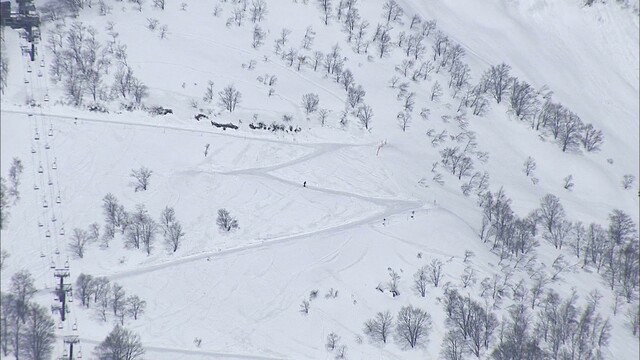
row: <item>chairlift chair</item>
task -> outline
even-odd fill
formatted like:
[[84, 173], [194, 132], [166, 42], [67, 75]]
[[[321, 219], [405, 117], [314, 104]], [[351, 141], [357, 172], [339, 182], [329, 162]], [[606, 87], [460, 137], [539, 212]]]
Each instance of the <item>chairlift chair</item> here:
[[43, 173], [43, 168], [41, 164], [40, 164], [38, 169], [38, 173]]
[[62, 227], [60, 231], [60, 235], [63, 236], [64, 236], [65, 232], [64, 231], [64, 227]]
[[45, 66], [44, 61], [45, 60], [41, 60], [40, 63], [40, 67], [44, 67]]
[[56, 198], [56, 203], [59, 204], [61, 203], [61, 198], [59, 194]]
[[57, 255], [61, 254], [60, 253], [59, 249], [57, 248], [56, 247], [55, 254]]
[[56, 170], [57, 168], [57, 164], [55, 160], [54, 161], [52, 164], [52, 169]]
[[40, 255], [41, 258], [45, 258], [46, 256], [42, 251]]
[[48, 186], [49, 184], [50, 186], [54, 184], [53, 183], [51, 179], [49, 178], [48, 182]]
[[58, 219], [54, 216], [56, 215], [52, 215], [51, 221], [55, 223], [57, 220]]
[[48, 208], [48, 204], [46, 200], [46, 198], [43, 202], [43, 208]]
[[45, 225], [40, 221], [38, 221], [38, 227], [42, 227]]
[[52, 137], [53, 135], [53, 130], [51, 127], [48, 132], [48, 136]]
[[24, 78], [24, 83], [27, 84], [29, 83], [29, 80], [26, 78]]
[[48, 150], [50, 149], [50, 146], [47, 142], [45, 145], [45, 149]]
[[34, 154], [36, 153], [36, 151], [34, 147], [31, 148], [31, 153]]
[[66, 260], [64, 265], [65, 269], [69, 269], [70, 265], [69, 266], [69, 262], [70, 261]]
[[34, 190], [39, 190], [39, 188], [37, 184], [34, 184]]
[[[58, 324], [58, 329], [63, 329], [63, 325], [61, 321], [59, 321]], [[64, 354], [63, 356], [67, 357], [68, 355], [66, 348], [65, 347]]]
[[40, 138], [38, 133], [36, 130], [34, 137], [35, 140], [39, 140], [39, 138]]
[[39, 70], [37, 74], [38, 77], [42, 77], [43, 75], [42, 71]]
[[78, 327], [77, 328], [77, 324], [74, 320], [73, 326], [72, 324], [72, 329], [73, 331], [77, 331]]
[[27, 71], [28, 73], [32, 73], [32, 69], [30, 65], [28, 65]]
[[49, 101], [49, 97], [48, 94], [45, 94], [44, 99], [45, 102], [48, 102]]
[[55, 263], [52, 259], [50, 266], [51, 269], [55, 269], [56, 267]]
[[52, 237], [51, 236], [51, 234], [49, 230], [47, 229], [45, 233], [45, 237], [48, 238]]

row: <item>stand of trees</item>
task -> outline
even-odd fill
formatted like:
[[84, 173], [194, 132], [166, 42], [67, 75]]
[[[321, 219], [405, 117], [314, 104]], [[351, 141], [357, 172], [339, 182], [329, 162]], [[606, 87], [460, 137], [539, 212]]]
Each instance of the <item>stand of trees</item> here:
[[51, 358], [55, 336], [55, 330], [54, 321], [47, 309], [36, 303], [31, 301], [36, 292], [33, 278], [26, 269], [12, 275], [8, 293], [1, 293], [0, 310], [0, 348], [4, 357], [12, 354], [17, 359], [37, 360]]

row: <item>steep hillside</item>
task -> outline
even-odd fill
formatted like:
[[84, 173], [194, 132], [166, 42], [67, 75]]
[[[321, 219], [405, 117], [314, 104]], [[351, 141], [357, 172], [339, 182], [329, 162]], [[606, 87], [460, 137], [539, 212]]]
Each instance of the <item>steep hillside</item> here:
[[[638, 314], [638, 181], [622, 186], [624, 175], [639, 176], [639, 17], [614, 3], [582, 7], [579, 1], [536, 0], [352, 2], [329, 1], [330, 16], [324, 17], [321, 1], [265, 1], [267, 12], [252, 19], [259, 1], [171, 2], [125, 2], [105, 0], [78, 9], [78, 16], [44, 22], [35, 62], [19, 52], [26, 42], [15, 30], [6, 29], [3, 38], [9, 71], [2, 101], [0, 172], [8, 181], [13, 158], [20, 158], [25, 168], [18, 185], [19, 198], [9, 195], [8, 220], [2, 226], [2, 249], [8, 253], [1, 276], [3, 292], [11, 291], [11, 275], [24, 268], [31, 272], [37, 292], [32, 300], [48, 308], [59, 301], [50, 294], [57, 284], [52, 267], [69, 267], [74, 299], [64, 324], [55, 316], [56, 336], [78, 334], [84, 358], [93, 358], [93, 351], [118, 322], [140, 335], [148, 359], [413, 359], [508, 358], [537, 347], [552, 359], [578, 350], [594, 358], [636, 359], [640, 354], [629, 320]], [[146, 301], [146, 309], [137, 319], [113, 305], [113, 296], [96, 296], [83, 307], [76, 280], [81, 273], [104, 278]], [[166, 245], [159, 227], [150, 246], [135, 243], [132, 228], [139, 219], [157, 219], [166, 206], [173, 208], [185, 234], [177, 249]], [[408, 305], [428, 312], [431, 324], [415, 346], [398, 334], [395, 323], [401, 310]], [[497, 102], [486, 72], [502, 62], [510, 68], [502, 101]], [[365, 322], [389, 310], [395, 324], [385, 342], [370, 333]], [[102, 205], [108, 192], [127, 210], [127, 220], [113, 227]], [[456, 322], [466, 303], [482, 321], [475, 348], [471, 330]], [[93, 223], [98, 224], [99, 237], [87, 243], [82, 256], [69, 244]], [[152, 171], [148, 189], [137, 192], [131, 171], [144, 166]], [[227, 232], [216, 224], [219, 209], [227, 209], [240, 226]], [[610, 216], [623, 213], [631, 222], [617, 237]], [[222, 99], [231, 86], [241, 94], [229, 109]], [[550, 221], [547, 209], [558, 198], [563, 212]], [[517, 86], [528, 92], [520, 109], [512, 90]], [[50, 17], [53, 3], [36, 3], [44, 17]], [[64, 354], [62, 340], [57, 339], [52, 354], [56, 358]], [[424, 268], [425, 295], [415, 287]], [[333, 332], [340, 337], [334, 349], [326, 343]], [[523, 170], [529, 157], [536, 164], [528, 175]], [[600, 131], [604, 142], [583, 140]], [[452, 338], [464, 355], [452, 354]], [[81, 46], [75, 57], [71, 39]], [[158, 106], [172, 111], [158, 115]], [[529, 327], [515, 326], [527, 318]], [[238, 126], [222, 129], [213, 124]]]

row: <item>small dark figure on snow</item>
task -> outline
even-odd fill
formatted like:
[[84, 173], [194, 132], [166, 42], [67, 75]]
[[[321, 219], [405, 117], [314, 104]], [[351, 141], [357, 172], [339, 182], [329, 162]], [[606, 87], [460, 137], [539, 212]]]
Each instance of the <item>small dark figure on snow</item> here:
[[306, 187], [306, 183], [308, 182], [304, 181], [303, 183], [303, 187]]
[[411, 219], [414, 219], [415, 211], [412, 211], [411, 215]]

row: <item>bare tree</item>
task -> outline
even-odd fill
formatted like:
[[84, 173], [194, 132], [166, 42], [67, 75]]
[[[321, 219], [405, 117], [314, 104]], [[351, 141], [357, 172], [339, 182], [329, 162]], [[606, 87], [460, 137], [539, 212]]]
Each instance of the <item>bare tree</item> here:
[[372, 119], [374, 114], [372, 108], [368, 105], [363, 105], [358, 108], [357, 116], [360, 122], [365, 128], [367, 130], [371, 129], [370, 128]]
[[159, 35], [160, 39], [166, 39], [169, 32], [168, 30], [168, 26], [169, 25], [165, 24], [160, 27], [160, 33]]
[[302, 96], [302, 104], [304, 108], [306, 113], [309, 114], [314, 112], [317, 110], [319, 103], [319, 97], [317, 94], [311, 93], [307, 93]]
[[313, 44], [313, 42], [315, 38], [316, 33], [311, 26], [308, 26], [305, 31], [301, 46], [305, 49], [309, 50]]
[[631, 174], [625, 174], [623, 177], [622, 185], [625, 190], [630, 189], [633, 185], [635, 181], [635, 176]]
[[207, 84], [207, 88], [205, 94], [203, 98], [203, 101], [210, 103], [212, 102], [215, 95], [213, 88], [214, 86], [214, 82], [211, 80], [209, 80]]
[[332, 1], [330, 0], [318, 0], [318, 5], [322, 13], [322, 18], [325, 25], [328, 25], [328, 23], [331, 17], [332, 7]]
[[548, 194], [543, 197], [542, 201], [539, 214], [545, 230], [548, 232], [552, 232], [556, 224], [561, 221], [565, 218], [565, 214], [564, 209], [561, 203], [559, 198], [552, 194]]
[[180, 245], [182, 241], [185, 234], [182, 230], [182, 226], [175, 216], [175, 212], [173, 208], [167, 206], [161, 213], [160, 222], [160, 226], [163, 231], [164, 235], [165, 242], [172, 252], [176, 252]]
[[511, 91], [509, 99], [511, 108], [515, 115], [521, 119], [524, 120], [535, 114], [535, 110], [538, 104], [537, 97], [537, 93], [531, 85], [524, 81], [521, 82], [514, 78], [510, 88]]
[[564, 189], [568, 190], [572, 190], [575, 184], [574, 184], [573, 180], [573, 176], [571, 174], [563, 178], [563, 185]]
[[142, 300], [137, 295], [133, 295], [126, 298], [126, 308], [127, 306], [126, 312], [135, 320], [137, 320], [139, 316], [143, 314], [146, 308], [146, 301]]
[[153, 3], [154, 7], [158, 8], [162, 10], [165, 10], [165, 6], [166, 0], [153, 0]]
[[349, 105], [352, 109], [355, 109], [357, 105], [361, 104], [363, 103], [366, 92], [364, 89], [361, 85], [356, 85], [358, 86], [351, 86], [347, 91], [347, 101]]
[[142, 100], [147, 97], [148, 97], [149, 92], [148, 91], [148, 86], [143, 83], [142, 81], [137, 78], [133, 78], [131, 84], [131, 93], [133, 97], [135, 104], [140, 105], [142, 104]]
[[415, 308], [410, 305], [401, 308], [397, 316], [396, 327], [396, 334], [400, 342], [412, 348], [420, 345], [427, 340], [432, 324], [431, 317], [427, 312], [419, 308]]
[[220, 100], [221, 104], [224, 106], [227, 111], [232, 112], [234, 111], [236, 107], [239, 103], [241, 99], [241, 93], [235, 89], [234, 85], [228, 85], [224, 90], [218, 93]]
[[468, 286], [472, 286], [476, 283], [477, 279], [476, 278], [474, 269], [470, 266], [466, 266], [463, 273], [461, 276], [461, 280], [463, 287], [463, 288], [467, 288]]
[[12, 161], [11, 166], [9, 170], [9, 180], [10, 182], [9, 195], [14, 197], [14, 204], [19, 198], [19, 192], [18, 188], [20, 184], [20, 178], [23, 172], [24, 168], [22, 162], [18, 157], [14, 157]]
[[437, 81], [435, 81], [431, 89], [430, 96], [431, 101], [438, 101], [443, 92], [442, 93], [442, 88], [439, 82]]
[[600, 147], [604, 141], [604, 136], [602, 131], [595, 129], [592, 124], [588, 124], [582, 127], [582, 133], [580, 136], [580, 141], [587, 152], [599, 151]]
[[54, 322], [46, 308], [36, 303], [29, 303], [26, 316], [26, 321], [23, 329], [20, 333], [20, 341], [22, 344], [20, 355], [28, 360], [41, 360], [50, 359], [54, 343], [56, 339]]
[[151, 175], [154, 172], [144, 166], [139, 169], [132, 169], [130, 176], [136, 180], [133, 184], [135, 192], [142, 191], [146, 191], [148, 187]]
[[116, 359], [125, 360], [141, 360], [145, 353], [145, 350], [138, 335], [118, 325], [116, 326], [99, 345], [95, 348], [94, 353], [98, 360], [112, 360]]
[[81, 273], [76, 280], [75, 291], [80, 297], [83, 306], [89, 307], [90, 301], [93, 294], [94, 290], [93, 276]]
[[504, 63], [495, 66], [491, 66], [483, 75], [481, 82], [483, 89], [491, 95], [495, 99], [498, 104], [501, 102], [504, 95], [508, 90], [511, 83], [511, 77], [509, 73], [511, 67]]
[[18, 318], [24, 323], [29, 303], [37, 291], [34, 285], [34, 280], [31, 274], [28, 270], [22, 270], [12, 275], [11, 280], [9, 293], [14, 296], [14, 310]]
[[108, 279], [104, 277], [99, 277], [94, 280], [94, 301], [96, 305], [96, 312], [100, 317], [103, 321], [107, 321], [107, 315], [110, 308], [111, 292], [111, 285]]
[[318, 110], [318, 119], [319, 119], [322, 126], [324, 126], [326, 122], [326, 120], [328, 116], [330, 111], [326, 109], [322, 108]]
[[116, 283], [114, 283], [111, 288], [110, 299], [110, 305], [111, 309], [116, 316], [123, 312], [126, 302], [126, 295], [123, 286]]
[[402, 111], [398, 113], [397, 117], [400, 127], [404, 133], [406, 130], [409, 126], [409, 124], [411, 121], [411, 116], [409, 112], [402, 112]]
[[139, 12], [142, 12], [142, 8], [145, 1], [143, 0], [129, 0], [138, 6], [137, 7]]
[[304, 314], [308, 314], [309, 312], [310, 307], [310, 303], [309, 301], [305, 299], [305, 301], [304, 299], [300, 305], [300, 312]]
[[83, 258], [84, 254], [84, 250], [86, 245], [89, 241], [89, 236], [87, 231], [79, 228], [74, 228], [70, 241], [68, 245], [70, 251], [79, 258]]
[[298, 56], [295, 58], [299, 61], [297, 63], [296, 70], [300, 71], [300, 70], [302, 67], [303, 64], [304, 66], [307, 62], [308, 56], [303, 53], [298, 53]]
[[429, 281], [437, 288], [443, 276], [443, 270], [444, 264], [438, 259], [433, 259], [429, 265], [428, 266]]
[[268, 12], [266, 2], [263, 0], [253, 0], [251, 4], [250, 10], [251, 21], [254, 23], [262, 21]]
[[534, 159], [530, 156], [528, 156], [524, 163], [523, 168], [523, 172], [524, 172], [526, 176], [532, 176], [533, 172], [536, 168], [536, 164], [535, 159]]
[[389, 273], [390, 279], [388, 283], [388, 285], [389, 289], [393, 296], [394, 297], [399, 296], [400, 294], [398, 287], [399, 285], [400, 275], [395, 271], [391, 269], [390, 268]]
[[580, 137], [583, 125], [582, 122], [578, 116], [572, 112], [569, 112], [562, 122], [560, 130], [559, 138], [561, 147], [563, 152], [577, 148], [580, 143]]
[[342, 75], [341, 82], [346, 92], [347, 91], [348, 91], [350, 87], [352, 87], [354, 84], [355, 79], [351, 70], [347, 69], [343, 71]]
[[465, 352], [465, 347], [463, 335], [457, 330], [449, 330], [445, 336], [442, 343], [440, 355], [442, 359], [449, 360], [463, 360]]
[[334, 332], [332, 332], [327, 335], [327, 338], [325, 346], [328, 351], [332, 351], [337, 348], [340, 341], [340, 336], [339, 336]]
[[425, 265], [417, 270], [417, 271], [414, 275], [414, 287], [422, 297], [426, 297], [427, 285], [429, 281], [429, 268]]
[[323, 53], [319, 51], [315, 51], [313, 55], [313, 70], [316, 71], [319, 64], [322, 63], [323, 59], [324, 59], [324, 55]]
[[383, 17], [386, 21], [387, 26], [388, 25], [393, 22], [401, 23], [401, 18], [403, 14], [403, 10], [398, 3], [394, 0], [388, 0], [383, 6]]
[[379, 56], [381, 59], [387, 55], [388, 55], [391, 49], [391, 41], [390, 30], [387, 28], [382, 28], [379, 35], [378, 36], [377, 40], [377, 44]]
[[266, 38], [266, 33], [264, 32], [260, 26], [256, 25], [254, 27], [253, 34], [252, 47], [255, 49], [259, 48], [264, 42], [265, 36]]
[[389, 311], [383, 312], [378, 312], [375, 318], [366, 321], [364, 325], [364, 332], [372, 341], [376, 342], [380, 342], [386, 343], [391, 333], [393, 325], [393, 317]]
[[628, 309], [626, 314], [627, 322], [631, 331], [634, 336], [638, 336], [640, 325], [640, 308], [637, 303], [633, 303]]
[[158, 225], [149, 215], [144, 205], [140, 204], [136, 206], [136, 211], [132, 214], [130, 223], [126, 230], [126, 245], [138, 249], [143, 245], [148, 255], [150, 254], [153, 247], [153, 244]]
[[218, 217], [216, 221], [219, 228], [223, 231], [228, 232], [239, 227], [238, 223], [236, 218], [232, 217], [229, 212], [229, 211], [223, 208], [218, 210]]

